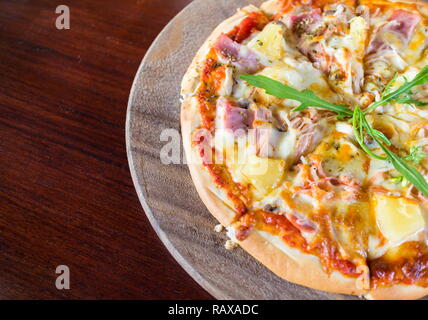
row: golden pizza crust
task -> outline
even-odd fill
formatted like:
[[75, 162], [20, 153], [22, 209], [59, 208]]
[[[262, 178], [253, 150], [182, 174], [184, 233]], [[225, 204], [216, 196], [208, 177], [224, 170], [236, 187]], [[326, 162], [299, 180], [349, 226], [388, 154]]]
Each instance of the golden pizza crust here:
[[413, 285], [409, 286], [403, 285], [396, 285], [389, 287], [382, 287], [372, 290], [366, 297], [367, 299], [376, 300], [414, 300], [422, 298], [428, 295], [428, 288], [425, 288]]
[[228, 226], [234, 222], [235, 212], [226, 203], [226, 197], [222, 195], [222, 191], [215, 186], [210, 176], [201, 164], [196, 164], [194, 162], [198, 155], [192, 147], [191, 144], [192, 123], [196, 122], [198, 117], [197, 104], [194, 100], [189, 99], [183, 102], [181, 116], [182, 135], [187, 161], [193, 181], [200, 197], [209, 210], [220, 223], [224, 226]]
[[301, 285], [315, 289], [329, 292], [356, 295], [360, 296], [368, 292], [364, 287], [364, 279], [358, 279], [345, 277], [336, 271], [330, 275], [324, 272], [320, 261], [317, 257], [310, 255], [301, 253], [294, 249], [288, 248], [284, 242], [285, 252], [276, 245], [263, 236], [264, 232], [256, 231], [251, 233], [247, 239], [238, 244], [259, 261], [280, 277], [288, 281]]
[[[319, 290], [337, 293], [350, 294], [362, 296], [372, 299], [415, 299], [420, 298], [428, 294], [428, 289], [415, 286], [395, 286], [369, 291], [368, 268], [363, 269], [363, 276], [357, 279], [346, 277], [336, 272], [330, 275], [324, 272], [319, 258], [311, 255], [301, 253], [294, 249], [289, 248], [283, 241], [281, 247], [271, 238], [265, 236], [263, 232], [255, 231], [245, 240], [239, 243], [241, 247], [278, 276], [288, 281]], [[201, 164], [195, 164], [194, 161], [198, 156], [191, 143], [193, 130], [200, 126], [199, 105], [197, 99], [193, 96], [199, 84], [199, 74], [209, 50], [214, 42], [221, 34], [233, 29], [249, 12], [261, 10], [251, 5], [241, 9], [233, 16], [223, 22], [213, 31], [196, 55], [191, 65], [183, 78], [181, 91], [183, 99], [181, 114], [182, 137], [187, 160], [192, 178], [200, 197], [212, 215], [224, 226], [229, 226], [234, 222], [235, 212], [229, 204], [226, 195], [216, 187], [208, 173]], [[261, 8], [265, 13], [273, 14], [279, 5], [278, 0], [271, 0], [262, 4]], [[428, 9], [428, 3], [418, 3]]]

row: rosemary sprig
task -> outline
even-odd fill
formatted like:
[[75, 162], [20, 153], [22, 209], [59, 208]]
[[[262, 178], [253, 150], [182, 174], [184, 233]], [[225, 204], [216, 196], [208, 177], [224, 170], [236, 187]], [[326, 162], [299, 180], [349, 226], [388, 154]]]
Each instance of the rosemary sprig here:
[[[264, 76], [258, 75], [244, 75], [240, 78], [254, 86], [265, 90], [267, 94], [274, 96], [278, 98], [295, 100], [302, 104], [293, 111], [301, 111], [309, 107], [314, 107], [333, 111], [337, 113], [339, 118], [351, 118], [353, 126], [355, 137], [362, 149], [373, 158], [384, 161], [390, 161], [398, 172], [402, 174], [404, 178], [411, 183], [428, 198], [428, 184], [423, 175], [414, 167], [406, 162], [417, 160], [421, 157], [416, 152], [412, 152], [407, 158], [401, 158], [387, 147], [392, 145], [388, 138], [381, 132], [373, 128], [368, 122], [366, 118], [366, 114], [380, 106], [386, 103], [394, 100], [398, 100], [404, 95], [409, 93], [414, 86], [428, 83], [428, 65], [411, 81], [407, 81], [398, 89], [391, 93], [387, 93], [380, 101], [373, 104], [367, 109], [363, 111], [358, 105], [352, 110], [342, 105], [335, 105], [316, 96], [312, 91], [308, 90], [300, 91]], [[382, 156], [375, 153], [367, 146], [364, 139], [367, 134], [380, 146], [386, 156]], [[389, 89], [394, 83], [390, 82]]]

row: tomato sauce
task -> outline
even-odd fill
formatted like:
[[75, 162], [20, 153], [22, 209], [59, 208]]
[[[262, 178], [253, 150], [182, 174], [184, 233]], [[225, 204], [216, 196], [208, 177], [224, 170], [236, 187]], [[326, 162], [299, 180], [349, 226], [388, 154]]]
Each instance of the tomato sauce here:
[[218, 63], [215, 51], [214, 49], [211, 49], [209, 53], [202, 72], [201, 77], [201, 84], [197, 95], [200, 107], [200, 111], [202, 118], [202, 127], [210, 132], [214, 129], [214, 124], [216, 108], [216, 103], [217, 97], [216, 93], [221, 83], [225, 76], [225, 67]]
[[[218, 98], [217, 93], [225, 76], [225, 67], [219, 63], [214, 49], [211, 49], [209, 53], [201, 74], [201, 84], [198, 90], [197, 97], [199, 102], [202, 125], [202, 129], [206, 129], [208, 132], [212, 132], [215, 128], [216, 102]], [[238, 215], [241, 216], [247, 212], [246, 203], [250, 197], [248, 195], [248, 188], [239, 184], [234, 182], [229, 171], [225, 165], [215, 164], [213, 156], [216, 150], [212, 150], [211, 155], [207, 156], [204, 151], [205, 149], [201, 147], [201, 156], [203, 160], [203, 164], [206, 168], [217, 186], [225, 191], [227, 196], [231, 200]], [[198, 143], [203, 144], [205, 139], [200, 139]]]
[[256, 227], [256, 229], [264, 231], [274, 235], [280, 236], [285, 243], [290, 247], [297, 249], [303, 253], [313, 255], [319, 257], [322, 262], [325, 272], [330, 273], [334, 270], [336, 270], [349, 277], [357, 277], [361, 275], [354, 263], [341, 257], [338, 249], [331, 239], [324, 237], [318, 241], [316, 241], [312, 244], [308, 244], [306, 240], [301, 233], [284, 215], [280, 215], [263, 211], [258, 211], [252, 214], [252, 225]]
[[226, 35], [236, 42], [241, 43], [250, 36], [253, 32], [257, 31], [261, 31], [265, 26], [265, 25], [269, 23], [269, 19], [263, 14], [258, 12], [251, 12], [248, 17], [244, 18], [240, 24], [236, 26], [236, 27]]

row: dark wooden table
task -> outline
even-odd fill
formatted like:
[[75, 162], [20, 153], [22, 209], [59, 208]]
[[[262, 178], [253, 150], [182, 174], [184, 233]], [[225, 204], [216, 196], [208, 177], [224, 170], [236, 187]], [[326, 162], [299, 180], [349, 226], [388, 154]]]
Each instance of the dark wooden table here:
[[[129, 172], [125, 148], [125, 120], [128, 96], [134, 76], [142, 58], [156, 36], [174, 15], [187, 5], [191, 0], [79, 0], [66, 2], [71, 11], [71, 30], [59, 30], [55, 27], [57, 0], [0, 0], [0, 273], [0, 299], [207, 299], [211, 296], [195, 283], [175, 261], [160, 242], [145, 216], [137, 197]], [[67, 265], [70, 269], [71, 290], [58, 290], [55, 286], [57, 265]]]

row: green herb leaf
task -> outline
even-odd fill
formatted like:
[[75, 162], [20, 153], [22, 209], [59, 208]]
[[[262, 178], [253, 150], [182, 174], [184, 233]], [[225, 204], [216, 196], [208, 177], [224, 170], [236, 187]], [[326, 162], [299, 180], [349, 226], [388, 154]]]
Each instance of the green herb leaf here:
[[410, 165], [403, 159], [382, 145], [380, 146], [385, 152], [388, 155], [389, 159], [394, 166], [397, 171], [401, 173], [404, 177], [406, 179], [416, 187], [420, 191], [428, 198], [428, 184], [423, 175], [414, 167]]
[[424, 159], [426, 155], [423, 151], [421, 146], [417, 146], [419, 147], [411, 147], [410, 152], [410, 154], [404, 158], [405, 160], [413, 162], [416, 164], [420, 164], [420, 162]]
[[352, 111], [344, 105], [335, 105], [318, 97], [310, 90], [306, 90], [300, 91], [265, 76], [259, 75], [242, 75], [240, 78], [245, 81], [254, 86], [265, 90], [267, 94], [283, 99], [288, 99], [297, 101], [302, 104], [294, 110], [295, 112], [304, 110], [309, 107], [316, 107], [328, 110], [335, 111], [340, 117], [348, 117], [352, 116]]
[[370, 130], [374, 130], [369, 125], [366, 120], [362, 111], [359, 106], [355, 107], [352, 121], [353, 121], [354, 134], [358, 143], [364, 151], [372, 157], [376, 159], [385, 161], [389, 158], [380, 156], [371, 151], [367, 145], [365, 144], [364, 140], [365, 130], [368, 134], [372, 133], [373, 137], [372, 138], [377, 142], [377, 134]]
[[378, 107], [387, 103], [395, 100], [399, 100], [402, 96], [402, 95], [409, 94], [412, 88], [418, 85], [422, 85], [428, 83], [428, 66], [425, 66], [415, 77], [413, 80], [409, 81], [406, 80], [404, 84], [396, 90], [392, 92], [387, 94], [378, 101], [373, 104], [365, 110], [365, 114], [369, 113], [374, 110]]
[[415, 168], [410, 165], [403, 159], [390, 150], [385, 146], [382, 143], [373, 131], [374, 130], [368, 123], [363, 114], [362, 121], [367, 132], [378, 144], [381, 148], [387, 155], [387, 159], [392, 163], [396, 170], [402, 174], [404, 178], [410, 182], [428, 198], [428, 184], [423, 175]]
[[388, 146], [391, 146], [392, 144], [390, 140], [381, 132], [375, 129], [372, 129], [373, 134]]
[[406, 96], [401, 97], [398, 99], [394, 100], [394, 102], [402, 104], [409, 104], [417, 106], [428, 106], [428, 102], [425, 102], [413, 99], [408, 95], [404, 95]]
[[[386, 147], [391, 145], [390, 140], [381, 132], [371, 127], [364, 114], [374, 110], [379, 106], [393, 100], [400, 100], [406, 97], [414, 86], [428, 83], [428, 65], [411, 81], [408, 81], [394, 92], [390, 93], [364, 111], [359, 106], [355, 107], [353, 111], [342, 105], [335, 105], [316, 96], [312, 91], [308, 90], [299, 91], [282, 83], [264, 76], [258, 75], [242, 75], [240, 78], [254, 86], [265, 90], [267, 94], [274, 96], [278, 98], [295, 100], [302, 104], [293, 111], [300, 111], [310, 107], [315, 107], [337, 112], [339, 118], [352, 117], [352, 122], [355, 136], [357, 141], [365, 152], [374, 158], [385, 161], [390, 161], [398, 172], [403, 175], [403, 181], [405, 179], [411, 183], [428, 198], [428, 184], [424, 177], [418, 170], [407, 163], [406, 161], [421, 161], [420, 150], [413, 150], [409, 156], [404, 159], [400, 157]], [[387, 156], [381, 156], [374, 153], [366, 144], [364, 140], [367, 133], [380, 147]], [[389, 88], [393, 85], [390, 83]]]
[[409, 185], [409, 181], [403, 176], [397, 176], [399, 177], [390, 178], [391, 182], [395, 183], [400, 184], [404, 187], [408, 186]]
[[383, 98], [388, 94], [390, 93], [392, 87], [395, 83], [398, 76], [398, 75], [397, 71], [394, 76], [388, 83], [383, 92], [381, 97]]

